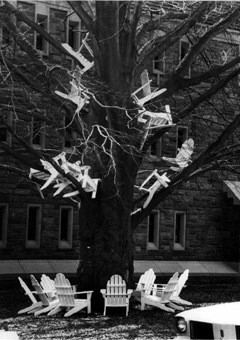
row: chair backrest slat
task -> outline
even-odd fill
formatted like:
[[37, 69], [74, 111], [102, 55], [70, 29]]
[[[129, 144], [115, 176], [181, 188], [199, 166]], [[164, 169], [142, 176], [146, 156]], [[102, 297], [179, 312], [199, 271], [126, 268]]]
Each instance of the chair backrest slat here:
[[178, 280], [178, 282], [175, 292], [174, 291], [173, 296], [179, 296], [181, 291], [185, 284], [188, 278], [189, 274], [189, 269], [186, 269], [180, 276]]
[[163, 291], [161, 298], [161, 303], [165, 303], [168, 302], [171, 296], [176, 289], [176, 287], [178, 283], [178, 272], [176, 272], [170, 279], [167, 284]]
[[73, 307], [75, 306], [74, 295], [73, 289], [69, 281], [63, 274], [59, 273], [58, 273], [55, 278], [54, 283], [60, 303], [61, 306], [68, 307]]
[[143, 287], [145, 290], [145, 294], [150, 294], [152, 289], [152, 285], [153, 285], [156, 278], [156, 276], [152, 268], [151, 268], [148, 270], [143, 274], [141, 276], [138, 283], [136, 290], [137, 290], [141, 291]]
[[106, 294], [107, 304], [110, 305], [110, 304], [115, 305], [122, 305], [126, 303], [127, 299], [127, 290], [125, 281], [124, 281], [120, 275], [113, 275], [107, 283], [106, 290]]
[[56, 291], [54, 283], [54, 281], [50, 279], [50, 277], [44, 274], [41, 276], [41, 280], [40, 283], [43, 289], [46, 293], [49, 299], [53, 298], [56, 294]]
[[31, 280], [32, 284], [32, 285], [37, 293], [37, 294], [39, 298], [42, 302], [43, 306], [47, 306], [49, 305], [49, 301], [45, 293], [44, 293], [42, 288], [39, 283], [33, 275], [30, 275]]
[[27, 295], [28, 295], [32, 302], [32, 303], [36, 303], [37, 301], [37, 300], [26, 284], [21, 278], [22, 277], [18, 277], [18, 279], [22, 288], [23, 288], [26, 294]]

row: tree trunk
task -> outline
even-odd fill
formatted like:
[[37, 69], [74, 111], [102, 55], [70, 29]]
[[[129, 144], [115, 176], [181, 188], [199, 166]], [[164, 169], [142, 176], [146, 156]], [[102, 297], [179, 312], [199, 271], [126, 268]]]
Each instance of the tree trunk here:
[[112, 275], [117, 274], [121, 275], [129, 286], [133, 284], [133, 236], [131, 230], [131, 221], [130, 210], [132, 199], [132, 191], [129, 190], [125, 199], [117, 193], [112, 191], [113, 186], [108, 183], [112, 181], [109, 179], [102, 182], [97, 195], [96, 199], [91, 199], [91, 194], [89, 194], [89, 200], [81, 203], [79, 226], [80, 232], [80, 261], [78, 271], [78, 277], [81, 290], [94, 290], [93, 302], [99, 302], [99, 298], [100, 289], [106, 287], [106, 283]]

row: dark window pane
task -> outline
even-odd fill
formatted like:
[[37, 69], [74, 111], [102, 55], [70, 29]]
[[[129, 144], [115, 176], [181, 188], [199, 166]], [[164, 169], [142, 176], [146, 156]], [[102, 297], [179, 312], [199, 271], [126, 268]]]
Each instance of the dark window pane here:
[[7, 132], [6, 127], [2, 126], [0, 126], [0, 141], [5, 142], [7, 141]]
[[[36, 39], [36, 49], [43, 51], [44, 49], [44, 40], [42, 36], [38, 33], [37, 32]], [[45, 29], [46, 25], [46, 18], [42, 17], [38, 17], [37, 20], [37, 24], [43, 29]]]
[[182, 144], [186, 141], [187, 137], [187, 128], [178, 128], [177, 144], [177, 147], [180, 148], [181, 148]]
[[2, 44], [5, 45], [10, 43], [11, 41], [10, 33], [9, 32], [6, 28], [7, 27], [3, 26], [2, 31]]
[[148, 235], [148, 242], [152, 242], [153, 244], [154, 240], [154, 226], [155, 218], [155, 214], [150, 214], [149, 216], [149, 220]]
[[60, 239], [62, 241], [67, 241], [68, 239], [68, 234], [69, 218], [69, 209], [62, 209], [61, 212], [61, 222]]
[[68, 43], [74, 50], [75, 46], [75, 34], [74, 25], [70, 24], [69, 23], [68, 38]]
[[1, 206], [0, 207], [0, 240], [4, 239], [3, 238], [4, 223], [5, 211], [5, 207]]
[[182, 214], [176, 214], [176, 219], [175, 234], [175, 243], [180, 243], [181, 235], [181, 228]]
[[28, 240], [34, 240], [35, 242], [36, 238], [37, 224], [37, 219], [38, 207], [29, 207], [28, 224]]
[[184, 58], [187, 53], [189, 49], [189, 43], [187, 42], [181, 42], [181, 47], [180, 56], [181, 60]]

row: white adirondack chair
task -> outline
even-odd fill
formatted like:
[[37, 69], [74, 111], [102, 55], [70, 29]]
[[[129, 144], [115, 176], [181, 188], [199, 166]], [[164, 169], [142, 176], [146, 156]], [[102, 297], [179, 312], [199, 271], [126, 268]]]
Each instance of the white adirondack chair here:
[[154, 112], [148, 111], [144, 109], [140, 111], [139, 110], [140, 114], [138, 118], [138, 122], [144, 123], [144, 124], [148, 123], [146, 129], [155, 129], [168, 126], [174, 126], [177, 124], [173, 124], [172, 118], [169, 105], [167, 105], [165, 106], [166, 112]]
[[[183, 288], [184, 287], [189, 275], [189, 271], [187, 268], [180, 276], [177, 284], [176, 289], [173, 293], [170, 298], [170, 301], [174, 303], [175, 304], [186, 306], [191, 306], [192, 304], [191, 302], [181, 299], [180, 296], [179, 296]], [[159, 287], [163, 287], [163, 288], [167, 285], [163, 284], [157, 284], [157, 295], [159, 295]], [[160, 294], [161, 296], [161, 292], [160, 290]], [[160, 289], [161, 291], [161, 288]]]
[[46, 182], [44, 184], [41, 188], [41, 190], [45, 189], [46, 188], [60, 176], [59, 172], [48, 162], [43, 160], [40, 160], [44, 168], [45, 169], [50, 172], [50, 175]]
[[171, 295], [172, 295], [176, 288], [178, 280], [178, 273], [176, 272], [170, 279], [166, 285], [161, 291], [161, 295], [157, 297], [157, 286], [153, 285], [152, 290], [152, 294], [147, 294], [143, 288], [141, 291], [141, 310], [144, 310], [146, 305], [148, 305], [156, 307], [168, 312], [175, 312], [175, 309], [179, 310], [183, 310], [183, 308], [177, 305], [173, 304], [170, 300]]
[[[57, 306], [48, 313], [48, 317], [56, 314], [62, 310], [67, 309], [68, 309], [67, 313], [64, 314], [64, 318], [70, 316], [75, 313], [76, 313], [84, 308], [87, 308], [87, 314], [91, 313], [91, 298], [93, 291], [74, 292], [73, 288], [70, 283], [68, 279], [62, 274], [58, 273], [55, 278], [54, 283], [57, 293], [58, 298], [59, 300]], [[83, 299], [76, 299], [74, 296], [76, 295], [87, 295], [87, 297]]]
[[44, 292], [45, 292], [49, 299], [56, 297], [56, 289], [54, 284], [54, 280], [53, 280], [48, 276], [44, 274], [42, 274], [40, 283], [42, 287]]
[[17, 334], [16, 332], [12, 331], [8, 331], [0, 330], [0, 339], [3, 340], [20, 340], [20, 339]]
[[164, 160], [170, 163], [177, 165], [177, 167], [171, 167], [170, 169], [174, 171], [178, 172], [183, 170], [183, 168], [187, 167], [190, 161], [190, 158], [193, 152], [194, 148], [194, 143], [193, 139], [190, 138], [183, 143], [180, 149], [178, 147], [178, 153], [176, 157], [177, 158], [163, 157], [162, 156], [162, 160]]
[[84, 46], [87, 49], [91, 56], [93, 56], [93, 52], [89, 45], [87, 43], [87, 39], [89, 34], [88, 33], [82, 42], [82, 44], [77, 52], [74, 51], [71, 46], [70, 47], [67, 43], [63, 43], [62, 46], [73, 56], [78, 60], [83, 67], [80, 71], [81, 74], [85, 73], [88, 70], [93, 67], [94, 63], [93, 61], [91, 62], [87, 59], [80, 53]]
[[89, 101], [90, 97], [83, 91], [82, 91], [80, 87], [76, 86], [74, 82], [71, 81], [70, 83], [71, 85], [71, 89], [70, 93], [66, 94], [60, 91], [56, 90], [55, 93], [59, 96], [63, 98], [71, 101], [75, 104], [77, 105], [76, 113], [79, 113], [85, 104]]
[[18, 311], [18, 314], [29, 313], [27, 312], [33, 311], [38, 309], [42, 306], [42, 302], [38, 301], [37, 300], [34, 295], [32, 291], [30, 290], [26, 284], [22, 279], [21, 277], [18, 277], [19, 282], [25, 293], [28, 296], [32, 303], [29, 307], [22, 309]]
[[[156, 191], [159, 189], [160, 189], [161, 186], [168, 187], [167, 181], [168, 182], [170, 182], [170, 180], [166, 175], [166, 173], [162, 174], [164, 175], [159, 175], [157, 171], [157, 169], [155, 169], [147, 178], [142, 184], [139, 188], [139, 190], [144, 190], [148, 192], [149, 192], [149, 196], [143, 205], [144, 210], [147, 207]], [[152, 177], [156, 177], [157, 180], [148, 188], [144, 186], [149, 182], [149, 181]]]
[[37, 316], [43, 313], [49, 312], [52, 309], [58, 304], [58, 299], [55, 295], [51, 298], [48, 297], [47, 293], [51, 293], [48, 291], [44, 291], [40, 284], [39, 283], [33, 275], [30, 275], [31, 281], [33, 286], [35, 290], [37, 295], [41, 301], [41, 308], [35, 311], [34, 310], [34, 315]]
[[143, 274], [141, 275], [139, 280], [137, 284], [136, 290], [133, 291], [132, 295], [136, 301], [141, 302], [141, 293], [143, 289], [145, 292], [145, 294], [150, 295], [152, 291], [152, 288], [156, 278], [156, 276], [152, 268], [150, 268]]
[[[141, 84], [143, 85], [131, 94], [132, 97], [138, 105], [142, 108], [143, 108], [144, 104], [149, 101], [165, 92], [166, 90], [166, 88], [165, 88], [155, 91], [152, 92], [151, 89], [150, 84], [152, 80], [149, 80], [148, 74], [147, 70], [144, 70], [141, 75]], [[143, 98], [139, 98], [137, 95], [138, 92], [142, 91], [143, 91], [144, 96]]]
[[126, 307], [126, 316], [128, 316], [129, 308], [129, 300], [133, 291], [132, 289], [128, 289], [127, 290], [125, 281], [123, 280], [121, 276], [116, 274], [117, 275], [113, 275], [107, 283], [106, 289], [101, 289], [100, 292], [101, 292], [104, 299], [104, 312], [103, 314], [105, 317], [106, 313], [106, 308], [109, 307]]

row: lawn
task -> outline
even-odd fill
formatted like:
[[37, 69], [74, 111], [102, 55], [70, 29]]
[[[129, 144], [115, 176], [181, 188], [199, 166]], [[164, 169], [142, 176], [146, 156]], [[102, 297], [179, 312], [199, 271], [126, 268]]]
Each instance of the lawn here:
[[[49, 339], [50, 340], [74, 340], [87, 339], [92, 340], [115, 339], [119, 340], [128, 339], [133, 339], [138, 340], [149, 339], [153, 340], [160, 339], [173, 339], [176, 335], [173, 325], [174, 323], [174, 315], [162, 311], [156, 308], [149, 307], [144, 311], [140, 311], [139, 305], [132, 301], [130, 310], [128, 318], [125, 315], [125, 309], [107, 309], [107, 316], [104, 318], [101, 312], [88, 315], [83, 311], [65, 319], [61, 313], [53, 317], [47, 317], [45, 314], [35, 318], [32, 314], [17, 315], [17, 311], [28, 306], [30, 301], [20, 288], [0, 289], [0, 325], [4, 320], [8, 323], [9, 329], [17, 332], [21, 340]], [[240, 283], [235, 283], [201, 284], [188, 284], [180, 296], [184, 299], [193, 302], [193, 307], [197, 307], [221, 302], [240, 301]]]

